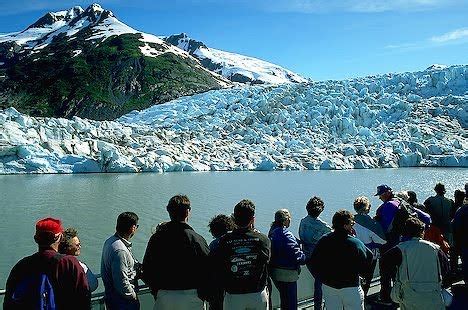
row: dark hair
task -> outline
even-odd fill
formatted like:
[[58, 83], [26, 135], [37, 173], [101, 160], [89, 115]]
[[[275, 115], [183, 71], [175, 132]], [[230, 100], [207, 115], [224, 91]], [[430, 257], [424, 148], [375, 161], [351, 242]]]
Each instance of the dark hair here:
[[417, 198], [417, 194], [413, 191], [407, 191], [408, 197], [409, 197], [408, 199], [408, 203], [412, 204], [411, 205], [418, 202]]
[[245, 199], [238, 202], [234, 208], [234, 222], [240, 227], [246, 227], [250, 222], [253, 218], [255, 214], [255, 206], [253, 202], [249, 200]]
[[322, 199], [319, 197], [315, 196], [311, 198], [310, 199], [306, 205], [306, 209], [308, 213], [308, 215], [315, 218], [319, 216], [324, 209], [324, 203]]
[[455, 204], [459, 206], [459, 205], [463, 205], [463, 202], [465, 198], [465, 192], [461, 190], [455, 190], [454, 195], [454, 200]]
[[136, 213], [132, 212], [124, 212], [120, 214], [119, 215], [117, 219], [116, 229], [117, 233], [122, 234], [128, 234], [133, 225], [137, 225], [139, 219]]
[[231, 216], [229, 216], [222, 214], [218, 214], [220, 215], [217, 215], [211, 219], [208, 225], [210, 233], [212, 234], [214, 238], [218, 238], [227, 233], [228, 231], [232, 231], [236, 226]]
[[444, 195], [446, 192], [445, 185], [442, 183], [437, 183], [434, 188], [434, 191], [439, 195]]
[[72, 246], [71, 240], [75, 237], [77, 237], [78, 236], [77, 231], [75, 228], [70, 227], [70, 228], [65, 229], [63, 233], [62, 239], [59, 245], [59, 253], [66, 254], [66, 253]]
[[351, 224], [354, 218], [354, 217], [350, 211], [346, 210], [338, 210], [334, 215], [332, 219], [332, 225], [333, 229], [339, 231], [343, 231], [345, 225]]
[[403, 230], [402, 234], [407, 237], [413, 238], [414, 237], [422, 237], [425, 228], [425, 224], [423, 222], [416, 218], [408, 218], [404, 224]]
[[170, 199], [166, 208], [170, 218], [173, 221], [181, 221], [185, 220], [186, 216], [186, 211], [191, 209], [191, 206], [189, 198], [185, 195], [175, 195]]

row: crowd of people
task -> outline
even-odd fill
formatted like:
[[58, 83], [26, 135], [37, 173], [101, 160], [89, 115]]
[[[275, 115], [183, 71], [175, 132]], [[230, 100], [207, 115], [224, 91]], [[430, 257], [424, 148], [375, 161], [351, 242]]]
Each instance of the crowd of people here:
[[[438, 183], [434, 189], [436, 194], [419, 204], [415, 193], [411, 191], [394, 192], [388, 185], [379, 185], [375, 194], [383, 203], [377, 208], [375, 217], [370, 216], [371, 205], [368, 197], [360, 196], [354, 200], [354, 214], [347, 210], [339, 210], [333, 215], [331, 226], [320, 218], [325, 206], [322, 198], [314, 196], [306, 204], [307, 215], [300, 222], [298, 239], [290, 230], [291, 214], [286, 208], [276, 212], [267, 236], [255, 228], [255, 204], [249, 200], [242, 200], [234, 206], [232, 215], [216, 215], [207, 225], [214, 239], [210, 244], [188, 224], [192, 210], [189, 198], [183, 195], [171, 197], [166, 207], [170, 220], [159, 224], [150, 238], [141, 263], [133, 256], [131, 240], [139, 228], [138, 215], [133, 212], [123, 212], [117, 217], [116, 232], [104, 242], [101, 263], [101, 275], [104, 286], [104, 298], [107, 309], [140, 309], [138, 294], [138, 279], [142, 280], [150, 289], [154, 297], [154, 309], [270, 309], [272, 285], [277, 288], [280, 295], [281, 309], [297, 309], [297, 284], [302, 265], [306, 266], [314, 281], [314, 309], [362, 309], [378, 262], [381, 285], [379, 303], [383, 306], [398, 306], [402, 309], [445, 309], [450, 297], [445, 290], [456, 279], [459, 256], [462, 262], [461, 275], [466, 285], [468, 277], [468, 186], [455, 192], [454, 201], [446, 197], [445, 185]], [[91, 294], [98, 286], [97, 278], [86, 265], [78, 260], [81, 247], [76, 228], [64, 229], [59, 219], [46, 218], [37, 222], [34, 239], [38, 246], [38, 252], [21, 260], [13, 267], [7, 280], [4, 309], [91, 309]]]

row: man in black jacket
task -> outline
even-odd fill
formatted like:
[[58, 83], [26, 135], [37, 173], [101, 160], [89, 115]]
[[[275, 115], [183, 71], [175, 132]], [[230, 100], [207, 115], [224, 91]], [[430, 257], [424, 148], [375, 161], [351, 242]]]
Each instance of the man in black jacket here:
[[365, 275], [369, 272], [373, 258], [372, 252], [358, 239], [352, 236], [353, 232], [353, 227], [355, 223], [353, 215], [348, 210], [340, 210], [332, 217], [333, 232], [323, 236], [316, 245], [311, 257], [311, 263], [313, 275], [321, 280], [323, 284], [323, 295], [327, 309], [364, 309], [364, 294], [359, 282], [359, 276]]
[[216, 283], [223, 287], [226, 293], [224, 300], [224, 310], [255, 309], [268, 309], [268, 295], [266, 287], [268, 275], [267, 271], [267, 267], [270, 257], [270, 240], [264, 235], [254, 229], [255, 209], [255, 205], [249, 200], [242, 200], [234, 207], [234, 218], [235, 224], [239, 227], [221, 237], [218, 247], [211, 254], [215, 267]]
[[187, 224], [191, 209], [190, 202], [187, 196], [177, 195], [170, 199], [167, 208], [171, 221], [159, 224], [148, 243], [143, 262], [143, 280], [150, 288], [155, 298], [154, 309], [168, 309], [175, 310], [204, 309], [204, 300], [206, 292], [208, 269], [207, 271], [209, 249], [206, 241]]

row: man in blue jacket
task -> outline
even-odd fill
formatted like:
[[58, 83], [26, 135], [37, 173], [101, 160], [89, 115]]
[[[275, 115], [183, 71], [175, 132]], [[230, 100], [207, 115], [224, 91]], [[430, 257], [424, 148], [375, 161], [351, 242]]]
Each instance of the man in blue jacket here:
[[312, 254], [311, 260], [314, 276], [318, 276], [323, 284], [323, 295], [327, 309], [364, 309], [364, 294], [359, 282], [359, 276], [365, 275], [371, 267], [373, 256], [372, 252], [358, 239], [352, 236], [353, 231], [354, 219], [353, 215], [347, 210], [340, 210], [334, 214], [332, 221], [333, 231], [320, 239]]

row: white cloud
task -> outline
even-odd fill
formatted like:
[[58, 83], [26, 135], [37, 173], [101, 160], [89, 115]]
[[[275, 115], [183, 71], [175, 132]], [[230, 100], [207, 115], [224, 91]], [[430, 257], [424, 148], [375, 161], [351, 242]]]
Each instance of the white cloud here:
[[435, 36], [429, 39], [433, 42], [436, 43], [442, 43], [442, 44], [446, 43], [450, 43], [468, 38], [468, 28], [461, 28], [446, 33], [439, 36]]
[[421, 41], [409, 43], [391, 44], [383, 47], [388, 50], [400, 51], [404, 51], [418, 49], [422, 49], [440, 46], [452, 44], [462, 44], [468, 42], [468, 27], [467, 27], [454, 30], [441, 35], [435, 36]]

